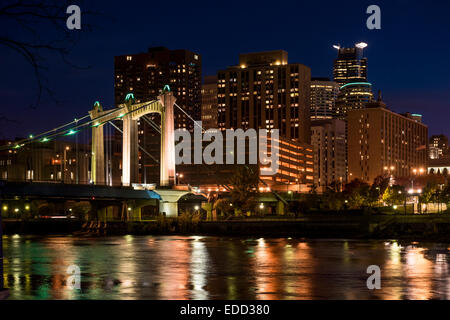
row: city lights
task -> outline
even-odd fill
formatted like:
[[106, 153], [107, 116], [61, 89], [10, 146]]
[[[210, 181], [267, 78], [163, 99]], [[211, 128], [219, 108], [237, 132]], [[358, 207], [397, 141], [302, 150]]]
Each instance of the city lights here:
[[368, 45], [367, 43], [361, 42], [355, 45], [357, 48], [363, 49], [367, 47]]

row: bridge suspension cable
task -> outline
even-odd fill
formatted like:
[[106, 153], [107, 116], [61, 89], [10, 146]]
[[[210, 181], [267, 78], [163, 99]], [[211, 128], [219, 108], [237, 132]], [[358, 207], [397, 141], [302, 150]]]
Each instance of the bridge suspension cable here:
[[[139, 144], [138, 145], [139, 149], [143, 150], [142, 151], [156, 162], [159, 164], [159, 161], [156, 159], [147, 151]], [[123, 130], [122, 130], [113, 123], [111, 122], [108, 123], [121, 133], [123, 134]]]
[[[117, 111], [117, 109], [112, 109], [106, 113], [96, 118], [90, 120], [79, 125], [77, 125], [79, 122], [91, 116], [89, 115], [84, 116], [71, 122], [39, 134], [31, 136], [29, 139], [24, 139], [19, 141], [12, 144], [5, 145], [0, 147], [0, 151], [11, 149], [16, 149], [37, 141], [44, 143], [49, 141], [49, 140], [58, 136], [71, 136], [76, 134], [80, 131], [89, 127], [90, 124], [101, 125], [118, 119], [110, 119], [103, 122], [99, 122], [100, 120]], [[137, 111], [141, 109], [146, 107], [151, 104], [157, 102], [157, 100], [153, 100], [135, 109], [127, 112], [119, 116], [121, 118], [126, 115]], [[75, 123], [76, 125], [68, 129], [60, 130], [67, 127]], [[53, 134], [48, 135], [48, 134], [53, 132]]]

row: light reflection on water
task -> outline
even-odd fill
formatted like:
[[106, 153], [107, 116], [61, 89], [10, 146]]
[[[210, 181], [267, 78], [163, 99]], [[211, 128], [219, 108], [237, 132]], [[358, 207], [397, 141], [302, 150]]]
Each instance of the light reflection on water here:
[[[4, 236], [4, 280], [11, 293], [10, 299], [450, 299], [449, 255], [450, 249], [444, 244], [400, 243], [393, 241], [303, 240], [290, 238], [276, 239], [254, 239], [187, 236], [132, 236], [96, 238], [76, 237], [34, 237], [16, 236]], [[382, 290], [371, 291], [366, 288], [366, 270], [369, 265], [379, 265], [382, 272]], [[81, 270], [81, 290], [71, 290], [67, 285], [67, 267], [77, 264]]]

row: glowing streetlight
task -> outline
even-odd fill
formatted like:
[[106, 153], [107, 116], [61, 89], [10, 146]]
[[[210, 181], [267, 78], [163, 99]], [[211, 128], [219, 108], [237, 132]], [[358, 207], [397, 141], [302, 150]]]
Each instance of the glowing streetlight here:
[[264, 205], [262, 202], [259, 207], [260, 209], [264, 209]]
[[340, 50], [340, 45], [333, 45], [333, 48], [337, 50]]

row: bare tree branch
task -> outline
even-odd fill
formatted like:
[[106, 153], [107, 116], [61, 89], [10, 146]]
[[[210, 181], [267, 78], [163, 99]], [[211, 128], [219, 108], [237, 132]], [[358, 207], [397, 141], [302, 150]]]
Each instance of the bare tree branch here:
[[[3, 46], [19, 53], [32, 68], [36, 80], [37, 88], [36, 100], [30, 106], [36, 108], [40, 103], [44, 93], [57, 102], [56, 96], [50, 88], [49, 82], [45, 72], [48, 71], [48, 60], [44, 58], [46, 54], [55, 54], [59, 56], [63, 62], [69, 65], [73, 68], [82, 69], [86, 69], [90, 67], [81, 67], [71, 62], [68, 56], [73, 48], [77, 43], [83, 33], [92, 31], [94, 27], [90, 24], [85, 22], [85, 17], [91, 15], [98, 15], [98, 13], [87, 10], [87, 5], [82, 1], [78, 1], [78, 4], [82, 10], [82, 30], [69, 30], [66, 25], [68, 16], [66, 12], [68, 6], [73, 5], [75, 1], [63, 0], [5, 0], [0, 6], [0, 21], [8, 25], [7, 29], [0, 30], [0, 46]], [[7, 34], [9, 30], [14, 30], [14, 34]]]

